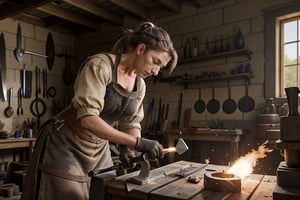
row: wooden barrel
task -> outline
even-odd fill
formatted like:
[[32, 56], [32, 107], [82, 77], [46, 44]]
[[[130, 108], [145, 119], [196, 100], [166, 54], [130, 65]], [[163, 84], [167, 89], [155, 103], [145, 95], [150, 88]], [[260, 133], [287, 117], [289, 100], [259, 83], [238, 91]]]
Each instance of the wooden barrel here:
[[[280, 130], [280, 117], [279, 115], [274, 113], [275, 114], [261, 114], [256, 117], [256, 126], [255, 133], [256, 139], [270, 139], [268, 138], [267, 137], [267, 133], [266, 135], [267, 130]], [[269, 137], [269, 134], [268, 135]]]

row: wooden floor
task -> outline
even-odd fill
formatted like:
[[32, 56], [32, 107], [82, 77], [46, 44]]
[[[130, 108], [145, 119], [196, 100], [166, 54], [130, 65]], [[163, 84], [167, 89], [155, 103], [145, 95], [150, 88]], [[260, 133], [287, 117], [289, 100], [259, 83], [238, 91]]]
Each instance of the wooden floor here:
[[[253, 174], [250, 175], [242, 184], [241, 192], [235, 193], [217, 192], [204, 188], [203, 179], [204, 173], [207, 171], [215, 170], [219, 171], [225, 169], [226, 166], [196, 163], [184, 161], [179, 161], [162, 167], [151, 170], [149, 177], [151, 180], [149, 183], [142, 185], [131, 183], [126, 180], [131, 177], [137, 176], [139, 172], [134, 172], [118, 177], [107, 186], [108, 195], [110, 200], [120, 200], [124, 199], [137, 200], [143, 199], [148, 200], [174, 200], [178, 199], [185, 200], [198, 200], [205, 199], [210, 200], [227, 199], [234, 200], [232, 199], [244, 200], [248, 199], [255, 200], [273, 199], [273, 192], [276, 185], [277, 187], [276, 176]], [[194, 173], [184, 177], [178, 175], [178, 169], [184, 168], [188, 166], [198, 168]], [[197, 184], [188, 182], [188, 177], [192, 175], [193, 176], [200, 177], [200, 181]]]

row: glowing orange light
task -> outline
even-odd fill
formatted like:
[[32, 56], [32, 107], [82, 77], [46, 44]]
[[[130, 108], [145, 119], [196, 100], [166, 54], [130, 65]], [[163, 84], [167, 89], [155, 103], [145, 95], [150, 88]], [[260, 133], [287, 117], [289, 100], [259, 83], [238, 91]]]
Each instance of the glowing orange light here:
[[209, 158], [208, 158], [204, 160], [205, 162], [205, 164], [209, 164], [210, 160], [209, 162]]
[[240, 158], [230, 167], [226, 170], [226, 173], [231, 173], [236, 175], [240, 177], [242, 181], [253, 172], [255, 166], [258, 159], [264, 158], [267, 156], [266, 153], [269, 153], [273, 151], [273, 149], [268, 149], [270, 148], [265, 147], [265, 143], [266, 145], [268, 141], [266, 141], [266, 142], [259, 146], [257, 150], [251, 149], [253, 150]]
[[167, 153], [176, 152], [176, 147], [168, 147], [170, 148], [165, 148], [164, 151], [164, 153]]

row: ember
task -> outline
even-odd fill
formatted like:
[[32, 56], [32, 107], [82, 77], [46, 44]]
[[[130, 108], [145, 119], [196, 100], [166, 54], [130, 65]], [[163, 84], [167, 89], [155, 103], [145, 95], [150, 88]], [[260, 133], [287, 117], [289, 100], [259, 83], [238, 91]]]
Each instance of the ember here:
[[258, 147], [258, 150], [251, 149], [253, 150], [240, 158], [230, 167], [225, 171], [225, 173], [232, 174], [234, 174], [240, 177], [242, 181], [243, 181], [245, 177], [249, 176], [253, 171], [253, 169], [256, 165], [257, 160], [263, 158], [264, 158], [268, 155], [265, 154], [272, 152], [273, 150], [274, 149], [270, 149], [265, 146], [266, 145], [268, 141], [267, 141]]

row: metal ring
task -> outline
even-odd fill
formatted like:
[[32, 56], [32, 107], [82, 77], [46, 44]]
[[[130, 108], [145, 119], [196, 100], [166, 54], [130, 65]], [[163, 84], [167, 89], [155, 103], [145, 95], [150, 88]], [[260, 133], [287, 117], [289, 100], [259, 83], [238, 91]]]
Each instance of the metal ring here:
[[[36, 98], [31, 102], [30, 106], [30, 110], [33, 115], [37, 117], [41, 117], [42, 116], [46, 113], [47, 107], [46, 103], [41, 99], [40, 98]], [[38, 107], [38, 103], [41, 103], [42, 107], [42, 111], [40, 113]], [[35, 109], [36, 107], [35, 111], [33, 105], [34, 105], [35, 103]]]
[[52, 86], [48, 88], [47, 92], [50, 97], [55, 97], [56, 95], [56, 89]]

